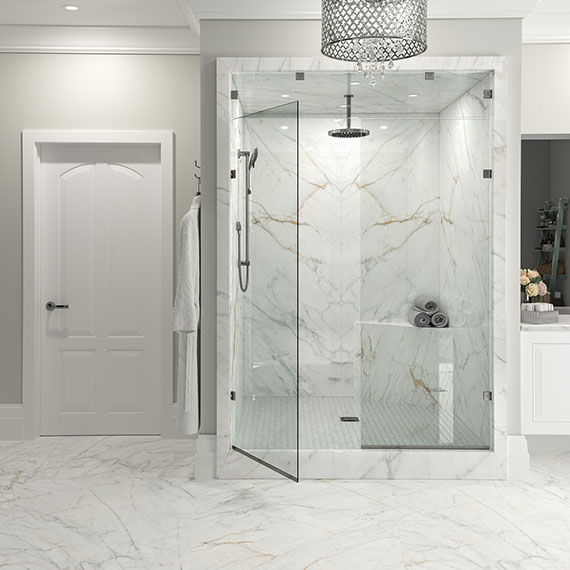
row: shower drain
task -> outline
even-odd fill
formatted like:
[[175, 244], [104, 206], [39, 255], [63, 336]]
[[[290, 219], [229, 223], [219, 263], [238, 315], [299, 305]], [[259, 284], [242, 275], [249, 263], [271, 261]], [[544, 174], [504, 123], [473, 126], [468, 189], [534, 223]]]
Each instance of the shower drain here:
[[358, 417], [353, 417], [347, 416], [349, 417], [340, 417], [340, 421], [343, 422], [358, 422], [360, 421]]

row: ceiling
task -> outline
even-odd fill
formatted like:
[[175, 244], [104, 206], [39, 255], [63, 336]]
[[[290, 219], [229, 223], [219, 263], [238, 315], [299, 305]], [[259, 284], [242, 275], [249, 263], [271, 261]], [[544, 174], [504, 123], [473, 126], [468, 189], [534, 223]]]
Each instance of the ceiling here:
[[[321, 0], [63, 0], [0, 0], [0, 51], [98, 51], [96, 46], [109, 47], [108, 51], [145, 53], [146, 45], [150, 53], [199, 53], [199, 20], [207, 19], [320, 19]], [[570, 0], [429, 0], [429, 18], [523, 18], [523, 40], [528, 43], [570, 42]], [[74, 13], [61, 8], [64, 3], [76, 4], [80, 9]]]
[[[0, 25], [94, 26], [164, 26], [175, 27], [188, 25], [182, 8], [178, 0], [0, 0]], [[66, 4], [73, 4], [78, 6], [80, 10], [72, 12], [61, 8]]]

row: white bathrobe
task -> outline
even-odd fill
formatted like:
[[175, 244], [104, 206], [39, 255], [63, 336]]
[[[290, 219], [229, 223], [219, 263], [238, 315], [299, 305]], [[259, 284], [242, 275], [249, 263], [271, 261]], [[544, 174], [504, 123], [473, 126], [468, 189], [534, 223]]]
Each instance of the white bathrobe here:
[[200, 196], [196, 196], [193, 200], [189, 211], [183, 218], [180, 225], [179, 236], [178, 280], [173, 313], [173, 330], [179, 333], [178, 382], [178, 426], [180, 433], [191, 435], [199, 433], [198, 348], [198, 328], [200, 316], [200, 249], [199, 224]]

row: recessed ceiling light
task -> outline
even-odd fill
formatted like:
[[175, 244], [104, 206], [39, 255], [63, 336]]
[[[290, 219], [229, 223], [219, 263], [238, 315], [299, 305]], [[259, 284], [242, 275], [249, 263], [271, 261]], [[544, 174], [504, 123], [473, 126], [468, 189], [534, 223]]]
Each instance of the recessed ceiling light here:
[[354, 81], [350, 83], [351, 85], [356, 86], [360, 84], [360, 82], [356, 81]]
[[346, 104], [344, 104], [339, 107], [343, 108], [347, 108], [349, 106]]
[[387, 130], [388, 128], [388, 126], [384, 125], [380, 126], [380, 129], [383, 130]]
[[281, 97], [284, 98], [290, 98], [290, 95], [288, 94], [282, 94]]
[[409, 94], [408, 97], [410, 98], [414, 98], [418, 97], [418, 94], [412, 93], [413, 94]]
[[75, 5], [63, 5], [62, 8], [69, 11], [78, 11], [79, 9], [79, 7]]
[[289, 128], [289, 126], [284, 125], [280, 127], [282, 128], [280, 129], [284, 130], [288, 130]]

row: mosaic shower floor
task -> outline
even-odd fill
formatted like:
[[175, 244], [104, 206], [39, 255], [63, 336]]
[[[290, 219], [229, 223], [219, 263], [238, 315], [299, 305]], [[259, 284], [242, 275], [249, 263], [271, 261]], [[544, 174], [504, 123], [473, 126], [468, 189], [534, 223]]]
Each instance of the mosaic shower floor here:
[[[300, 417], [300, 449], [347, 449], [399, 447], [429, 448], [440, 447], [482, 449], [489, 448], [463, 421], [451, 413], [440, 410], [436, 407], [426, 408], [403, 404], [388, 405], [380, 402], [366, 400], [362, 402], [353, 398], [301, 398], [299, 405]], [[296, 400], [292, 398], [258, 398], [254, 400], [245, 399], [238, 402], [239, 411], [237, 417], [234, 445], [245, 450], [290, 449], [296, 447]], [[358, 417], [360, 422], [342, 422], [340, 417]]]

